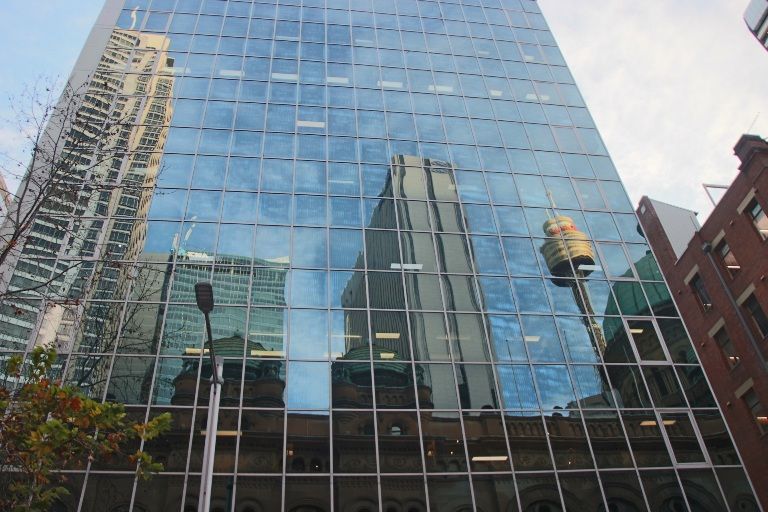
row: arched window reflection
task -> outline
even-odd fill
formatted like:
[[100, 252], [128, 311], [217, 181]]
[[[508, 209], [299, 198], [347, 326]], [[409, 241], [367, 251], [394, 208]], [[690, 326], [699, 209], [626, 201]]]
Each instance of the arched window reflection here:
[[682, 498], [678, 497], [673, 497], [664, 502], [661, 509], [661, 512], [686, 512], [687, 508]]
[[[633, 504], [627, 501], [622, 499], [613, 498], [608, 500], [608, 505], [607, 512], [639, 512], [639, 509]], [[605, 511], [605, 507], [601, 505], [599, 509], [600, 512]]]
[[558, 512], [562, 510], [560, 504], [550, 501], [538, 501], [533, 503], [527, 508], [526, 508], [525, 512]]

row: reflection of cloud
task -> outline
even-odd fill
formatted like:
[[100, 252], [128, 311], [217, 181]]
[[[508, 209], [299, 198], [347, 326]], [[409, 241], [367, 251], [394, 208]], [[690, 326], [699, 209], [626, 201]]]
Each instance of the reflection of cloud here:
[[588, 4], [566, 0], [541, 0], [540, 4], [568, 62], [635, 204], [643, 194], [706, 213], [712, 209], [701, 186], [701, 182], [730, 183], [737, 171], [738, 162], [732, 154], [732, 149], [741, 134], [748, 129], [758, 111], [764, 110], [751, 132], [768, 136], [768, 111], [765, 107], [765, 84], [768, 79], [768, 56], [748, 31], [741, 17], [747, 1], [649, 0], [642, 2], [594, 0]]
[[568, 407], [575, 399], [566, 367], [562, 365], [535, 365], [534, 371], [539, 390], [542, 409], [549, 410]]

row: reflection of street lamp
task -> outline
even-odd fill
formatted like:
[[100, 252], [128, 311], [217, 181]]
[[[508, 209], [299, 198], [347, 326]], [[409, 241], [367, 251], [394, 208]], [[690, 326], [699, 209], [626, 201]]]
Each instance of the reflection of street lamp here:
[[208, 512], [210, 507], [213, 469], [214, 464], [221, 389], [223, 374], [223, 360], [215, 356], [209, 315], [214, 307], [213, 289], [209, 282], [197, 282], [195, 286], [195, 291], [197, 306], [204, 315], [211, 362], [211, 385], [204, 452], [198, 512]]

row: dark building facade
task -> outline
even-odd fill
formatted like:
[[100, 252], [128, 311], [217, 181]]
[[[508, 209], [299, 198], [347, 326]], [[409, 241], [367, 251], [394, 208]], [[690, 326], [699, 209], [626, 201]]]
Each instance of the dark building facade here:
[[768, 220], [764, 212], [768, 204], [764, 191], [768, 189], [768, 142], [756, 136], [746, 135], [737, 142], [735, 153], [741, 161], [738, 174], [703, 225], [699, 226], [693, 212], [642, 197], [637, 213], [691, 335], [692, 341], [744, 459], [746, 469], [753, 477], [758, 495], [764, 507], [768, 505], [768, 488], [765, 484], [765, 476], [768, 472], [768, 375], [766, 364], [768, 353], [768, 292], [765, 281], [768, 270]]
[[707, 380], [613, 165], [536, 1], [525, 0], [108, 0], [75, 71], [91, 88], [85, 108], [96, 124], [116, 109], [136, 120], [121, 140], [131, 157], [117, 155], [105, 171], [136, 185], [125, 198], [120, 188], [82, 199], [84, 220], [56, 235], [71, 218], [45, 210], [33, 229], [34, 237], [7, 273], [12, 291], [59, 274], [51, 289], [66, 301], [31, 296], [22, 306], [0, 308], [0, 346], [5, 353], [25, 353], [38, 344], [56, 343], [64, 377], [98, 398], [125, 402], [136, 419], [171, 411], [174, 429], [147, 447], [167, 468], [150, 481], [136, 480], [130, 467], [107, 462], [67, 470], [71, 495], [56, 506], [65, 511], [195, 511], [197, 504], [208, 407], [208, 367], [202, 317], [194, 306], [193, 284], [211, 280], [217, 302], [212, 318], [215, 351], [225, 359], [222, 410], [218, 428], [212, 510], [233, 512], [349, 512], [760, 511]]

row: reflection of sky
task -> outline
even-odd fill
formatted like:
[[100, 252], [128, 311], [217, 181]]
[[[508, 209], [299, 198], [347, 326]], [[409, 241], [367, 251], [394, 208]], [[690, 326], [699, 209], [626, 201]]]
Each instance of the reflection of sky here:
[[355, 337], [346, 327], [346, 317], [344, 312], [334, 311], [331, 316], [331, 329], [330, 348], [331, 358], [335, 359], [346, 353], [348, 344], [352, 345], [360, 341], [363, 337]]
[[531, 358], [536, 361], [542, 361], [557, 362], [564, 361], [564, 356], [557, 331], [554, 323], [554, 319], [550, 316], [523, 316], [522, 320], [525, 339]]
[[493, 342], [497, 359], [503, 361], [527, 361], [527, 356], [522, 339], [522, 333], [516, 317], [510, 316], [490, 315], [488, 318]]
[[286, 406], [290, 409], [327, 409], [329, 405], [329, 384], [330, 368], [328, 363], [310, 362], [289, 362], [286, 396]]
[[292, 310], [291, 315], [291, 335], [289, 347], [289, 357], [299, 359], [328, 358], [328, 315], [327, 311], [305, 310]]
[[299, 270], [292, 270], [292, 276], [291, 287], [292, 291], [291, 296], [291, 305], [301, 307], [327, 307], [327, 280], [328, 274], [323, 271]]
[[561, 332], [563, 333], [570, 357], [572, 361], [581, 362], [599, 362], [594, 341], [590, 333], [583, 317], [558, 317], [557, 321], [561, 328]]
[[574, 401], [574, 396], [567, 370], [564, 365], [536, 365], [534, 371], [540, 394], [542, 409], [564, 408], [569, 404]]
[[498, 368], [499, 379], [503, 401], [503, 407], [508, 408], [534, 409], [538, 407], [535, 390], [532, 379], [530, 369], [527, 365], [499, 365]]
[[158, 221], [158, 222], [148, 222], [148, 230], [144, 247], [144, 254], [162, 254], [167, 255], [178, 243], [178, 235], [180, 227], [180, 223], [176, 222], [170, 222]]
[[584, 283], [587, 285], [585, 289], [592, 306], [596, 314], [617, 314], [616, 308], [611, 296], [608, 284], [606, 281], [588, 280]]
[[583, 400], [602, 395], [604, 390], [603, 381], [597, 366], [589, 366], [575, 365], [571, 367], [577, 386], [578, 399]]

